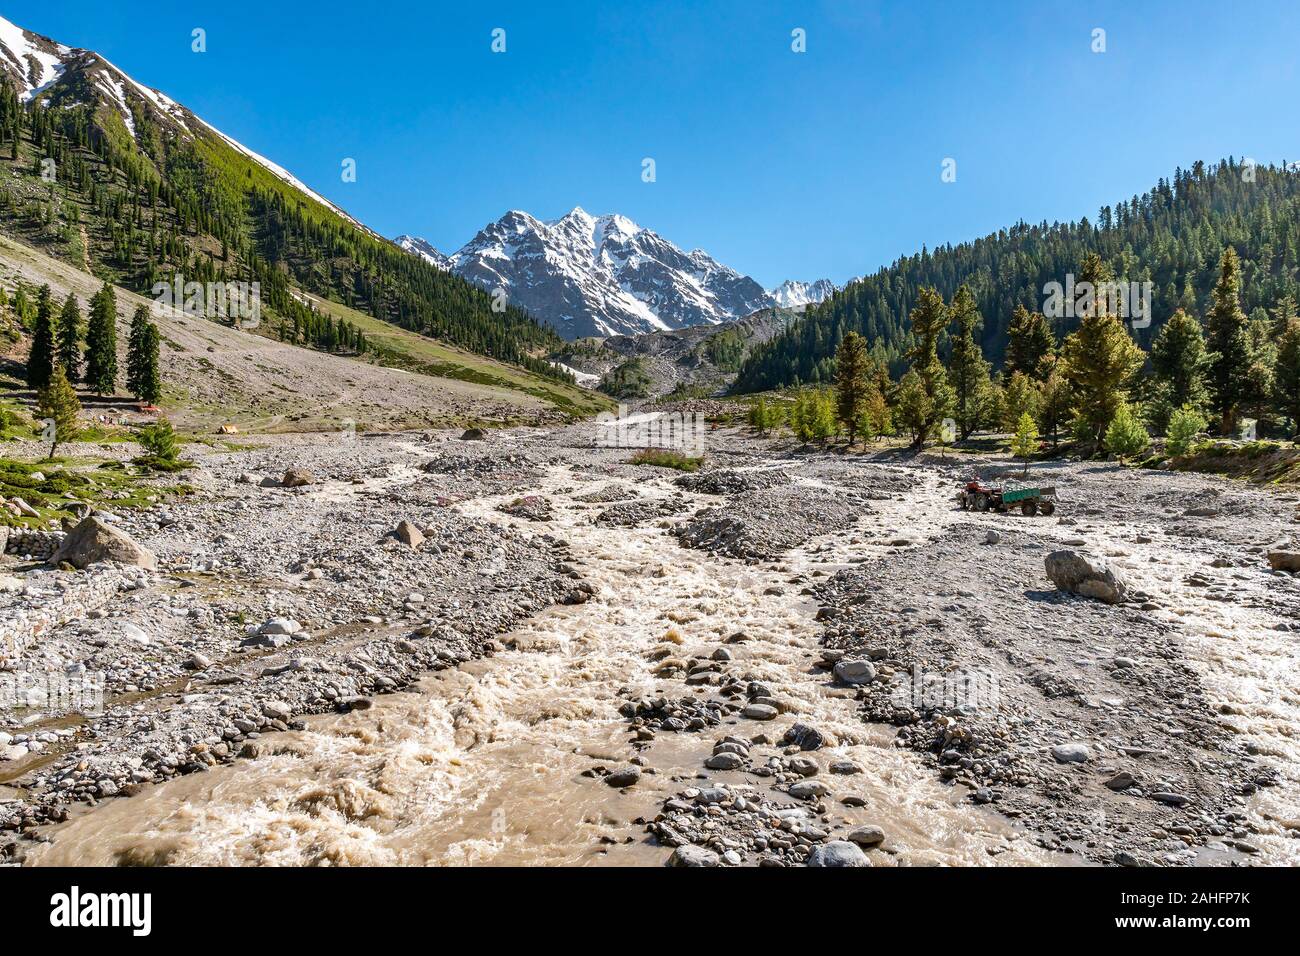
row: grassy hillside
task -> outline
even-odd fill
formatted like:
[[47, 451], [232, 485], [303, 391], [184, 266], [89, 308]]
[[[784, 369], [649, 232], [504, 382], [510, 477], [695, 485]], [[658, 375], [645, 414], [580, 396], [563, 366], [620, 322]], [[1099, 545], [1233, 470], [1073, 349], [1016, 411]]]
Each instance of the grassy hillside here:
[[11, 75], [0, 75], [0, 229], [67, 263], [140, 293], [179, 274], [190, 282], [259, 282], [264, 321], [300, 344], [321, 345], [307, 332], [319, 318], [296, 293], [303, 292], [342, 303], [362, 314], [468, 351], [526, 367], [535, 375], [562, 381], [568, 378], [543, 359], [560, 339], [513, 306], [496, 312], [487, 293], [428, 264], [368, 230], [223, 136], [182, 106], [153, 91], [142, 89], [90, 51], [68, 53], [58, 79], [26, 103], [20, 102]]
[[[587, 413], [604, 399], [570, 385], [536, 376], [520, 368], [440, 344], [332, 304], [321, 303], [359, 322], [373, 323], [378, 347], [363, 358], [351, 358], [303, 348], [254, 332], [165, 309], [157, 318], [162, 337], [163, 407], [180, 428], [209, 433], [222, 424], [235, 423], [242, 431], [341, 430], [350, 424], [359, 430], [553, 420], [562, 415]], [[11, 292], [21, 285], [30, 290], [48, 283], [58, 301], [71, 292], [84, 302], [101, 286], [98, 278], [19, 242], [0, 236], [0, 286]], [[15, 335], [0, 336], [0, 385], [13, 403], [30, 405], [32, 397], [22, 382], [22, 364], [29, 342], [11, 311], [5, 311], [0, 326], [17, 330]], [[119, 364], [124, 363], [129, 317], [139, 305], [157, 306], [137, 293], [117, 289]], [[126, 396], [101, 400], [82, 394], [87, 416], [138, 417]], [[404, 355], [419, 356], [423, 361], [398, 361]], [[395, 367], [380, 365], [392, 356]]]

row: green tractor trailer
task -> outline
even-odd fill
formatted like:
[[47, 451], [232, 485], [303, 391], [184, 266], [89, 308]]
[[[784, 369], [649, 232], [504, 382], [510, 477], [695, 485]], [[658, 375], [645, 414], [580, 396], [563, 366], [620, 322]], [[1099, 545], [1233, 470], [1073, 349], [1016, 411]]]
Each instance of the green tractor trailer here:
[[1024, 516], [1031, 517], [1038, 514], [1049, 516], [1055, 512], [1056, 489], [1052, 487], [1035, 487], [1007, 488], [988, 486], [976, 479], [965, 485], [957, 497], [962, 509], [982, 512], [995, 511], [1004, 513], [1017, 508]]

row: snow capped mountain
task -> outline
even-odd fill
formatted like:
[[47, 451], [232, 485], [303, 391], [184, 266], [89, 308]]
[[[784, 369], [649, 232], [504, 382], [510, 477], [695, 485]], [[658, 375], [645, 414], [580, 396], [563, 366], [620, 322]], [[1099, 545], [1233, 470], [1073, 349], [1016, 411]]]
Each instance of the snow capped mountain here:
[[834, 284], [824, 278], [810, 283], [801, 282], [796, 280], [787, 280], [769, 293], [776, 305], [786, 308], [800, 308], [819, 303], [830, 297], [836, 290]]
[[[556, 328], [566, 338], [629, 334], [730, 321], [772, 304], [772, 299], [757, 282], [717, 262], [702, 250], [685, 251], [621, 215], [592, 216], [578, 207], [559, 219], [544, 222], [522, 211], [512, 210], [480, 231], [471, 241], [448, 258], [452, 271], [487, 289], [504, 289], [509, 301]], [[397, 240], [401, 246], [432, 261], [438, 252], [426, 241], [404, 235]]]
[[437, 249], [430, 243], [422, 238], [405, 235], [400, 235], [394, 241], [398, 246], [421, 257], [431, 264], [444, 271], [451, 271], [451, 260]]
[[11, 77], [21, 102], [37, 101], [51, 106], [91, 105], [102, 120], [114, 115], [135, 139], [137, 110], [143, 110], [172, 134], [189, 141], [199, 137], [213, 137], [257, 163], [295, 189], [361, 228], [366, 228], [275, 163], [245, 147], [164, 94], [137, 82], [94, 51], [72, 48], [26, 30], [0, 16], [0, 71]]

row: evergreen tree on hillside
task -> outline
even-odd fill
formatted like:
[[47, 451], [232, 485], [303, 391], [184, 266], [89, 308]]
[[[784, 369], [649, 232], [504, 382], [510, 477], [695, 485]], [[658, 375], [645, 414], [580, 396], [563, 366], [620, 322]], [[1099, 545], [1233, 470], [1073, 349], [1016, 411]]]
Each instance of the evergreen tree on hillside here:
[[1009, 376], [1017, 371], [1041, 380], [1047, 378], [1048, 370], [1045, 361], [1054, 351], [1056, 343], [1050, 324], [1041, 312], [1031, 312], [1022, 304], [1016, 304], [1008, 331], [1008, 341], [1004, 359], [1003, 372]]
[[86, 382], [97, 395], [103, 396], [115, 393], [117, 374], [116, 303], [113, 286], [107, 282], [92, 300], [90, 316], [87, 332], [87, 357]]
[[1153, 343], [1150, 355], [1152, 367], [1158, 380], [1167, 388], [1166, 400], [1174, 410], [1185, 406], [1202, 409], [1208, 405], [1209, 393], [1205, 382], [1210, 360], [1200, 322], [1180, 308], [1163, 327]]
[[37, 298], [36, 315], [31, 346], [26, 368], [26, 378], [28, 386], [34, 389], [40, 389], [49, 383], [56, 360], [55, 319], [51, 291], [49, 285], [43, 285], [39, 291]]
[[855, 332], [849, 332], [841, 343], [836, 356], [836, 371], [835, 394], [836, 416], [848, 433], [848, 443], [851, 447], [858, 434], [859, 423], [865, 407], [870, 386], [868, 377], [869, 359], [865, 341]]
[[133, 314], [129, 331], [126, 378], [126, 387], [128, 392], [139, 399], [140, 394], [145, 346], [146, 331], [150, 321], [147, 307], [139, 306]]
[[982, 320], [973, 296], [967, 286], [962, 285], [957, 291], [949, 310], [951, 322], [954, 326], [949, 371], [949, 376], [954, 398], [954, 417], [957, 424], [959, 440], [966, 440], [979, 424], [982, 407], [986, 401], [989, 383], [990, 365], [985, 359], [979, 342]]
[[948, 314], [942, 297], [934, 288], [926, 287], [920, 290], [916, 306], [911, 310], [910, 317], [914, 345], [907, 353], [907, 357], [924, 393], [924, 401], [911, 400], [909, 404], [909, 412], [922, 417], [911, 422], [914, 447], [921, 448], [952, 409], [954, 402], [953, 393], [944, 368], [938, 356], [938, 341], [947, 324]]
[[[1143, 354], [1117, 316], [1110, 313], [1106, 297], [1098, 296], [1074, 333], [1067, 337], [1062, 350], [1064, 374], [1073, 386], [1083, 436], [1093, 445], [1101, 442], [1116, 413], [1126, 404], [1134, 377], [1144, 362]], [[1114, 277], [1096, 254], [1086, 258], [1080, 270], [1080, 282], [1089, 281], [1095, 288]]]
[[1206, 317], [1207, 340], [1212, 357], [1209, 369], [1209, 379], [1212, 395], [1212, 407], [1219, 417], [1221, 430], [1225, 436], [1234, 433], [1240, 404], [1248, 393], [1251, 358], [1251, 345], [1246, 315], [1241, 309], [1239, 292], [1240, 266], [1235, 248], [1228, 246], [1223, 252], [1219, 262], [1219, 278], [1213, 290], [1211, 306]]
[[[1146, 348], [1178, 307], [1204, 320], [1216, 276], [1212, 265], [1230, 243], [1242, 257], [1242, 306], [1248, 315], [1259, 305], [1272, 310], [1284, 295], [1300, 296], [1300, 172], [1281, 166], [1255, 166], [1252, 181], [1243, 180], [1243, 164], [1232, 160], [1214, 165], [1200, 164], [1161, 180], [1148, 192], [1116, 203], [1106, 216], [1069, 223], [1017, 223], [972, 241], [914, 252], [848, 285], [828, 301], [808, 308], [803, 317], [771, 340], [752, 349], [739, 374], [734, 392], [760, 391], [790, 384], [795, 378], [809, 382], [834, 345], [848, 330], [863, 333], [873, 353], [884, 357], [896, 377], [905, 369], [902, 353], [908, 338], [907, 316], [925, 285], [949, 297], [964, 283], [973, 291], [985, 325], [981, 343], [987, 356], [1002, 357], [1010, 342], [1010, 326], [1019, 305], [1030, 311], [1042, 308], [1046, 283], [1063, 281], [1089, 253], [1098, 253], [1122, 281], [1153, 281], [1151, 328], [1134, 330], [1139, 345]], [[1067, 317], [1056, 334], [1072, 333], [1077, 322]]]
[[1287, 332], [1292, 322], [1300, 317], [1300, 311], [1298, 311], [1295, 296], [1288, 294], [1281, 297], [1271, 313], [1273, 321], [1273, 333], [1276, 339], [1280, 340]]
[[1247, 326], [1250, 361], [1246, 377], [1246, 388], [1242, 398], [1242, 410], [1258, 421], [1262, 421], [1269, 416], [1275, 392], [1274, 377], [1278, 354], [1278, 345], [1274, 338], [1272, 320], [1261, 307], [1249, 318]]
[[133, 315], [129, 336], [127, 367], [127, 390], [139, 400], [149, 405], [156, 405], [161, 396], [161, 380], [158, 366], [160, 335], [156, 325], [151, 321], [147, 307], [139, 306]]
[[48, 458], [52, 460], [59, 445], [74, 440], [78, 432], [78, 420], [80, 405], [76, 394], [67, 378], [62, 365], [55, 363], [48, 383], [38, 391], [37, 409], [37, 419], [52, 424], [47, 435], [52, 444]]
[[1300, 319], [1292, 318], [1278, 344], [1276, 364], [1274, 370], [1274, 388], [1277, 401], [1291, 421], [1291, 432], [1294, 437], [1300, 437]]
[[57, 361], [62, 367], [69, 382], [79, 381], [82, 357], [81, 340], [83, 329], [82, 315], [75, 294], [69, 293], [57, 322], [56, 337]]
[[151, 321], [146, 325], [143, 337], [138, 399], [149, 405], [157, 405], [161, 398], [161, 381], [159, 369], [159, 357], [160, 335], [156, 325]]

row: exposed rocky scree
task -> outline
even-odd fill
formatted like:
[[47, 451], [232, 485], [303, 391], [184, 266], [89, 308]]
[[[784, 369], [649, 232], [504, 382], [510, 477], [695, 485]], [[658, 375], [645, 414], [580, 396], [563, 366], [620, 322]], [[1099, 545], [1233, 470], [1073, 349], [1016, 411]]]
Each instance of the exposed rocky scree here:
[[[951, 496], [969, 468], [944, 458], [891, 460], [802, 453], [726, 430], [710, 434], [709, 467], [693, 475], [628, 464], [626, 450], [591, 448], [582, 425], [566, 430], [513, 429], [465, 442], [456, 431], [340, 441], [337, 436], [281, 436], [232, 452], [195, 447], [194, 496], [141, 511], [89, 518], [63, 542], [72, 572], [9, 558], [0, 607], [24, 607], [96, 582], [83, 613], [26, 644], [16, 665], [77, 675], [104, 673], [105, 713], [69, 720], [35, 711], [7, 714], [0, 728], [0, 825], [13, 861], [76, 845], [78, 808], [135, 792], [234, 760], [301, 750], [285, 736], [333, 711], [365, 717], [375, 701], [444, 672], [469, 686], [527, 648], [519, 628], [560, 612], [588, 658], [555, 658], [571, 679], [525, 726], [544, 736], [549, 722], [585, 714], [594, 734], [586, 769], [543, 793], [584, 813], [598, 787], [605, 835], [592, 853], [638, 853], [677, 866], [876, 866], [953, 860], [926, 833], [962, 832], [962, 853], [1019, 863], [1081, 858], [1112, 865], [1234, 864], [1291, 859], [1297, 770], [1289, 736], [1300, 603], [1296, 579], [1272, 556], [1297, 552], [1296, 499], [1206, 478], [1087, 465], [1051, 466], [1061, 505], [1055, 518], [961, 513]], [[587, 557], [596, 546], [653, 555], [622, 580]], [[601, 650], [645, 618], [650, 642], [624, 658]], [[487, 759], [492, 732], [476, 728], [459, 762]], [[155, 557], [154, 567], [105, 563], [128, 544]], [[574, 710], [566, 703], [584, 681], [613, 681]], [[382, 745], [384, 716], [353, 731]], [[727, 623], [751, 604], [758, 615], [748, 627]], [[604, 726], [621, 727], [624, 744], [611, 748]], [[526, 817], [529, 793], [504, 796]], [[911, 817], [919, 806], [944, 822]]]

